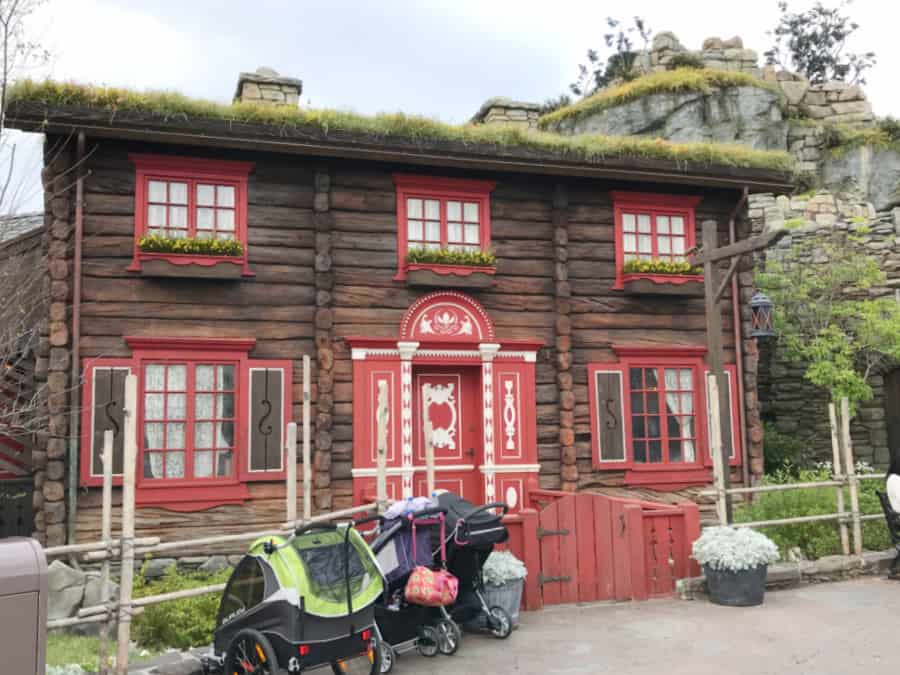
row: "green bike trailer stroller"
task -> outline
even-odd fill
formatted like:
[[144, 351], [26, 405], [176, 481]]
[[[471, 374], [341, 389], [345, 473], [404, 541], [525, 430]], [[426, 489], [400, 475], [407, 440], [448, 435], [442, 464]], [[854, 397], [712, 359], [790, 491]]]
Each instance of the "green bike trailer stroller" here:
[[335, 673], [377, 673], [379, 669], [379, 639], [374, 617], [374, 603], [384, 590], [383, 578], [375, 558], [367, 544], [353, 526], [319, 523], [302, 526], [291, 538], [265, 537], [254, 542], [227, 582], [218, 611], [212, 654], [204, 660], [204, 672], [228, 675], [277, 675], [302, 672], [330, 664]]

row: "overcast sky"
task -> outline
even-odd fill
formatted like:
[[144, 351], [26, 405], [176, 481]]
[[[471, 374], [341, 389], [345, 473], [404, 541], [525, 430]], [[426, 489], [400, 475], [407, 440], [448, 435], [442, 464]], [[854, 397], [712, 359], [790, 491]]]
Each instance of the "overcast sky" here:
[[[777, 0], [702, 2], [698, 0], [632, 0], [627, 3], [567, 0], [384, 0], [370, 1], [330, 0], [51, 0], [35, 20], [36, 32], [54, 56], [47, 73], [56, 79], [147, 89], [168, 89], [199, 97], [228, 102], [234, 92], [237, 74], [264, 65], [304, 81], [303, 102], [316, 107], [351, 109], [364, 113], [402, 110], [464, 123], [488, 97], [501, 96], [536, 102], [563, 92], [573, 79], [587, 48], [600, 46], [608, 14], [627, 20], [633, 13], [644, 17], [654, 32], [673, 30], [688, 49], [698, 49], [705, 37], [741, 35], [746, 47], [762, 52], [771, 42], [765, 33], [777, 22]], [[855, 0], [848, 12], [862, 25], [851, 47], [857, 51], [875, 50], [879, 62], [869, 76], [866, 90], [877, 114], [900, 116], [900, 88], [896, 83], [900, 65], [895, 14], [886, 0]], [[794, 1], [789, 6], [800, 9], [813, 3]]]

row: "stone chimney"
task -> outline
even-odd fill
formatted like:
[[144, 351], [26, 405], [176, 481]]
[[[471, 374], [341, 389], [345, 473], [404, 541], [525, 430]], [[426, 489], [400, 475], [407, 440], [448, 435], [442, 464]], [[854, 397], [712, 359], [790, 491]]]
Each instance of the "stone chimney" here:
[[471, 122], [475, 124], [505, 124], [519, 126], [532, 129], [536, 128], [538, 119], [540, 115], [540, 105], [535, 103], [522, 102], [503, 97], [495, 97], [487, 100], [473, 117]]
[[276, 71], [267, 67], [259, 67], [254, 73], [240, 73], [234, 98], [234, 102], [247, 102], [297, 106], [299, 102], [299, 97], [302, 92], [302, 80], [282, 76]]

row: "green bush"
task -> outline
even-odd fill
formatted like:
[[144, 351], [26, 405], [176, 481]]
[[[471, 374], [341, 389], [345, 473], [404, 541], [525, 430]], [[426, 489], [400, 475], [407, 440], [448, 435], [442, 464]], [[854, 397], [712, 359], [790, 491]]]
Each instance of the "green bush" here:
[[673, 55], [666, 65], [668, 70], [674, 70], [680, 68], [687, 68], [702, 69], [706, 67], [704, 61], [698, 54], [689, 52], [680, 52]]
[[[159, 650], [170, 648], [186, 649], [211, 643], [221, 593], [212, 593], [194, 597], [170, 601], [146, 607], [143, 613], [133, 620], [133, 638], [141, 647]], [[227, 569], [214, 575], [209, 575], [179, 571], [173, 564], [161, 579], [147, 580], [142, 573], [135, 578], [134, 597], [142, 597], [226, 582], [232, 570]]]
[[[829, 487], [757, 494], [754, 503], [747, 505], [735, 505], [735, 522], [745, 522], [837, 513], [836, 488]], [[807, 558], [812, 559], [842, 553], [837, 521], [825, 521], [758, 528], [776, 543], [784, 557], [791, 549], [799, 548]], [[819, 463], [814, 469], [802, 469], [794, 472], [781, 470], [765, 477], [763, 484], [780, 484], [831, 480], [831, 463]], [[863, 544], [867, 550], [883, 550], [890, 547], [889, 535], [884, 521], [879, 519], [863, 522]], [[884, 490], [884, 482], [875, 480], [860, 481], [860, 509], [863, 514], [877, 514], [882, 512], [876, 490]], [[860, 464], [857, 470], [863, 473], [872, 473], [872, 467]], [[845, 508], [849, 514], [850, 503], [848, 491], [845, 487]]]
[[196, 238], [171, 238], [158, 235], [148, 235], [139, 239], [138, 248], [144, 252], [184, 254], [230, 256], [243, 256], [243, 246], [239, 241], [233, 240], [202, 239]]
[[460, 251], [443, 249], [433, 250], [422, 248], [414, 248], [407, 253], [406, 262], [411, 263], [439, 264], [484, 267], [490, 267], [496, 265], [496, 258], [493, 253], [478, 251]]
[[687, 262], [676, 262], [664, 260], [654, 259], [649, 261], [643, 260], [629, 260], [624, 263], [623, 267], [623, 271], [628, 274], [633, 273], [656, 274], [678, 276], [702, 275], [703, 271], [702, 267], [695, 267]]
[[796, 476], [798, 471], [807, 465], [809, 458], [806, 444], [790, 435], [779, 432], [772, 423], [766, 423], [764, 431], [764, 446], [765, 474], [772, 475], [782, 472]]

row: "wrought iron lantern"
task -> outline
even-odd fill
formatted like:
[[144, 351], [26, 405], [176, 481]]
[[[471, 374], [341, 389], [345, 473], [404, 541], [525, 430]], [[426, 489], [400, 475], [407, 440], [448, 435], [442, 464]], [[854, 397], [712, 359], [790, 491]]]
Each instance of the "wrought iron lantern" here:
[[751, 329], [750, 334], [752, 337], [761, 338], [773, 337], [777, 334], [774, 329], [774, 305], [770, 298], [761, 292], [757, 291], [750, 300], [749, 304], [751, 312]]

